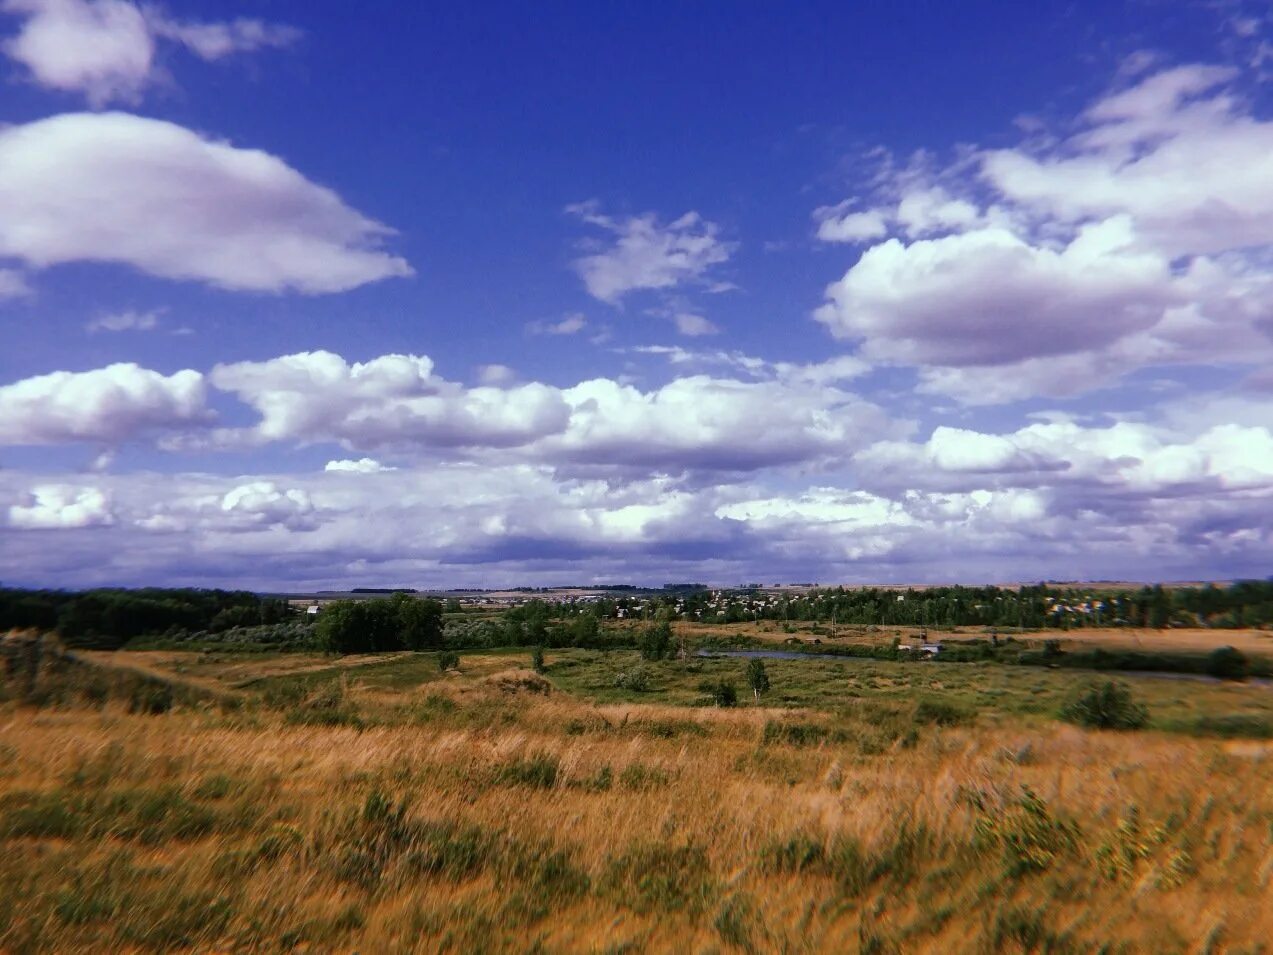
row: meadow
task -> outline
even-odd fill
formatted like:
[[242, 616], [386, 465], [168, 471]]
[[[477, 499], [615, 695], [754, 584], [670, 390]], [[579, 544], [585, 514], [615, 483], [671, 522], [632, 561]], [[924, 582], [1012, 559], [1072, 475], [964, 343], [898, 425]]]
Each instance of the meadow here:
[[[0, 710], [0, 952], [150, 951], [471, 952], [1269, 952], [1273, 919], [1273, 690], [1264, 684], [1117, 674], [1149, 719], [1140, 731], [1091, 730], [1057, 718], [1068, 701], [1110, 675], [1035, 667], [858, 659], [765, 660], [770, 689], [756, 701], [739, 658], [643, 659], [635, 650], [548, 650], [537, 673], [529, 649], [460, 652], [457, 668], [442, 670], [437, 652], [349, 655], [163, 651], [68, 654], [33, 640], [21, 667], [9, 665]], [[718, 707], [715, 687], [736, 684], [738, 706]]]

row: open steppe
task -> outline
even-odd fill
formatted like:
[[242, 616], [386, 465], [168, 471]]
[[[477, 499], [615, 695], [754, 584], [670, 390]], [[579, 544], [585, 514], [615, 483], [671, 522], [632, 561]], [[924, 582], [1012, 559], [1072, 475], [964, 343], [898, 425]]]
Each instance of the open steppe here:
[[[1105, 675], [1001, 665], [810, 659], [767, 661], [772, 687], [757, 705], [747, 690], [738, 658], [643, 662], [635, 651], [548, 650], [543, 675], [531, 671], [528, 650], [463, 653], [458, 670], [441, 672], [434, 652], [339, 658], [310, 654], [130, 652], [43, 659], [35, 694], [0, 703], [0, 951], [839, 952], [1261, 952], [1273, 931], [1273, 741], [1259, 738], [1273, 722], [1273, 692], [1266, 685], [1120, 677], [1151, 716], [1142, 732], [1089, 731], [1055, 719], [1066, 699]], [[703, 689], [724, 679], [739, 683], [743, 698], [735, 709], [712, 706]], [[615, 685], [635, 669], [646, 673], [643, 691]]]

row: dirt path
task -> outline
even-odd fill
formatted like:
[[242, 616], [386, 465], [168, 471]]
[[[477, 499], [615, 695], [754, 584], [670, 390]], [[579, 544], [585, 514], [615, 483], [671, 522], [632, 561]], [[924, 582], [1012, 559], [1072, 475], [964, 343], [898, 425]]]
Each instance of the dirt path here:
[[245, 689], [263, 680], [274, 677], [300, 675], [339, 668], [353, 670], [372, 664], [382, 664], [410, 655], [410, 653], [368, 654], [326, 658], [305, 654], [291, 654], [265, 658], [255, 655], [203, 654], [192, 651], [76, 651], [80, 659], [100, 666], [131, 670], [138, 673], [195, 687], [216, 693], [238, 695]]

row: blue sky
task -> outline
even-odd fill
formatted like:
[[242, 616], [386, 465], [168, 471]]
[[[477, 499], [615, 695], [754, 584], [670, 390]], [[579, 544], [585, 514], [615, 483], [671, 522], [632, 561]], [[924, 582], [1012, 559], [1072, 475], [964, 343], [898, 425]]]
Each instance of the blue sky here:
[[1273, 140], [1273, 6], [1266, 2], [763, 4], [366, 4], [299, 3], [135, 5], [127, 0], [6, 0], [0, 6], [0, 323], [0, 581], [29, 584], [206, 583], [285, 587], [705, 580], [911, 581], [1266, 576], [1273, 547], [1268, 503], [1273, 488]]

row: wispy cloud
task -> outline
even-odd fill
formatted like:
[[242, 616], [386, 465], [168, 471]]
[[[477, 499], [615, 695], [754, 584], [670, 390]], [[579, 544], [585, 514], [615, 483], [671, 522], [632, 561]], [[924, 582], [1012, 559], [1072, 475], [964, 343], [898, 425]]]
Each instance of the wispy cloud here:
[[143, 6], [124, 0], [3, 0], [0, 11], [22, 19], [17, 33], [3, 42], [3, 52], [25, 67], [32, 82], [49, 89], [82, 94], [94, 108], [113, 102], [138, 104], [147, 89], [166, 78], [156, 62], [161, 43], [170, 43], [210, 62], [237, 53], [290, 46], [302, 36], [296, 28], [245, 17], [229, 21], [178, 21], [156, 6]]
[[625, 217], [615, 217], [602, 213], [599, 201], [591, 200], [566, 207], [566, 212], [610, 234], [610, 239], [591, 243], [589, 252], [575, 260], [574, 266], [590, 295], [608, 304], [617, 305], [630, 293], [641, 290], [668, 290], [702, 281], [712, 267], [728, 261], [736, 247], [735, 243], [721, 239], [719, 226], [691, 211], [670, 222], [662, 223], [654, 213]]

